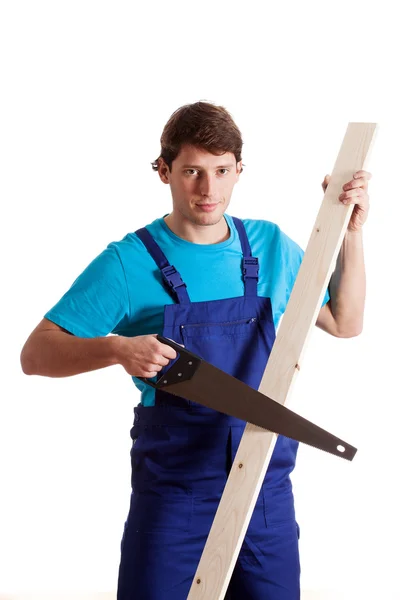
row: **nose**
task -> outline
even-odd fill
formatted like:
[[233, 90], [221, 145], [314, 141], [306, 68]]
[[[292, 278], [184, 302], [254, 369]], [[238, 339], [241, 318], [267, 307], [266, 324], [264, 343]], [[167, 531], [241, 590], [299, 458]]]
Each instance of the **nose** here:
[[213, 176], [210, 174], [203, 173], [203, 175], [200, 180], [200, 192], [202, 196], [206, 196], [211, 198], [215, 196], [216, 188], [216, 183], [214, 180]]

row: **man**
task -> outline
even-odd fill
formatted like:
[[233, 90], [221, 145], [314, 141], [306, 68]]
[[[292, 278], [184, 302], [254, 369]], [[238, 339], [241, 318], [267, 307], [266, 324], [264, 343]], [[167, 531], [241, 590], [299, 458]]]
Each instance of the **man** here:
[[[164, 183], [170, 185], [174, 210], [169, 214], [111, 244], [95, 258], [30, 335], [21, 353], [23, 372], [53, 377], [69, 376], [121, 363], [141, 392], [132, 430], [132, 487], [131, 504], [122, 541], [117, 600], [180, 600], [186, 598], [246, 423], [153, 388], [140, 379], [156, 377], [176, 356], [176, 351], [156, 339], [157, 332], [181, 344], [254, 388], [258, 388], [274, 341], [276, 328], [284, 311], [304, 253], [276, 224], [267, 221], [235, 219], [226, 213], [234, 186], [242, 171], [242, 138], [238, 128], [225, 108], [200, 101], [174, 111], [161, 136], [161, 155], [152, 165]], [[298, 443], [279, 436], [230, 584], [229, 593], [232, 600], [294, 600], [300, 596], [299, 578], [298, 533], [290, 475], [294, 467]], [[362, 230], [368, 211], [368, 173], [360, 170], [343, 188], [340, 201], [356, 204], [331, 281], [316, 323], [318, 327], [337, 337], [354, 337], [362, 331], [365, 291]], [[322, 185], [325, 191], [330, 176], [326, 176]]]

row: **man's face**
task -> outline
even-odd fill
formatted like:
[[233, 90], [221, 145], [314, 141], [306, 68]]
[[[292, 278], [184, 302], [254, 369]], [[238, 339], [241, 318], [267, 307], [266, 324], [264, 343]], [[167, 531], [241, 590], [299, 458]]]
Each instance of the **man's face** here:
[[220, 221], [229, 204], [234, 185], [238, 180], [242, 164], [240, 161], [236, 166], [236, 160], [233, 153], [227, 153], [216, 156], [206, 150], [189, 145], [183, 145], [179, 154], [173, 162], [172, 173], [161, 158], [159, 172], [160, 177], [164, 183], [169, 183], [172, 192], [174, 214], [178, 217], [187, 220], [196, 225], [215, 225]]

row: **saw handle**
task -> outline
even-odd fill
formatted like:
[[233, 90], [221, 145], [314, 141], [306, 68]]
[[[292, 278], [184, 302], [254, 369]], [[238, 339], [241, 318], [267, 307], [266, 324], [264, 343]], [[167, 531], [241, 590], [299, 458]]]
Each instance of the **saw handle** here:
[[179, 344], [171, 340], [160, 335], [157, 335], [157, 340], [175, 349], [177, 353], [177, 357], [173, 360], [163, 369], [155, 382], [151, 378], [135, 377], [154, 388], [159, 389], [184, 381], [190, 380], [193, 376], [202, 360], [202, 358], [192, 353]]

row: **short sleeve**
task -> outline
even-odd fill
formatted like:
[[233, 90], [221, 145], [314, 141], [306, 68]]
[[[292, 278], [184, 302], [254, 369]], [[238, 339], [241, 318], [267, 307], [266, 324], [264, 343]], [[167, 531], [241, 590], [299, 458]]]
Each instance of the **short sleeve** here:
[[[288, 276], [287, 277], [287, 296], [286, 301], [288, 301], [296, 279], [304, 254], [304, 252], [301, 247], [288, 236], [281, 231], [281, 240], [283, 253], [285, 257]], [[321, 306], [324, 306], [330, 299], [330, 295], [328, 289], [327, 289]]]
[[44, 316], [48, 319], [79, 337], [93, 337], [104, 336], [116, 332], [123, 322], [129, 318], [129, 300], [124, 270], [117, 247], [113, 242], [87, 266], [83, 272], [79, 275], [70, 288], [62, 297]]

